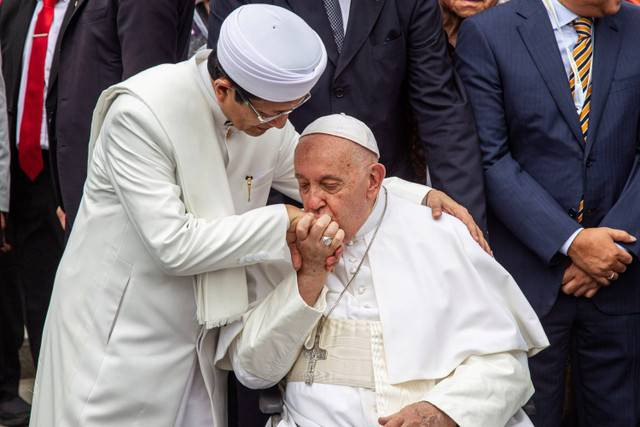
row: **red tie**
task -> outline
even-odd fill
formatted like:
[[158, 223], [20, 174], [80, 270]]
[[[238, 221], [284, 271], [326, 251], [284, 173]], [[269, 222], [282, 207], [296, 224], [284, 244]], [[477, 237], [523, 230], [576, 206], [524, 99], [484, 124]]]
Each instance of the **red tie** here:
[[23, 113], [19, 135], [19, 163], [21, 168], [33, 182], [43, 169], [43, 161], [40, 141], [42, 124], [45, 76], [45, 62], [48, 40], [48, 35], [54, 16], [54, 7], [57, 0], [44, 0], [42, 9], [38, 14], [32, 41], [32, 45], [29, 63]]

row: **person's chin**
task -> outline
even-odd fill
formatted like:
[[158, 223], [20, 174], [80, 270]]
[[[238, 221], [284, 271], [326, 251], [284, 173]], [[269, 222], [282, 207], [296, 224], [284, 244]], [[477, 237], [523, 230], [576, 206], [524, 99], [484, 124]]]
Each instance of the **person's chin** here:
[[269, 128], [263, 128], [259, 126], [256, 126], [249, 128], [244, 131], [247, 134], [254, 137], [258, 137], [263, 135]]

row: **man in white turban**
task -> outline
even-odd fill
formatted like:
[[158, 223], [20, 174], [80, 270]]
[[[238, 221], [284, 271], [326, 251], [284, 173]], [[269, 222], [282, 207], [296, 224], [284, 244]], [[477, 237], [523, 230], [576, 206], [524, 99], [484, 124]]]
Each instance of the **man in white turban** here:
[[[291, 269], [291, 256], [284, 237], [291, 221], [302, 213], [296, 208], [282, 205], [264, 206], [271, 186], [294, 197], [296, 190], [292, 157], [298, 135], [287, 120], [288, 113], [303, 103], [324, 69], [327, 54], [316, 33], [294, 14], [274, 6], [258, 5], [239, 8], [225, 22], [217, 57], [203, 51], [184, 63], [157, 66], [106, 90], [98, 101], [92, 124], [88, 174], [79, 213], [58, 270], [46, 324], [35, 388], [31, 423], [33, 427], [68, 426], [166, 426], [225, 426], [226, 376], [212, 366], [219, 327], [240, 317], [248, 306], [247, 282], [281, 277], [281, 270]], [[446, 197], [429, 192], [429, 202], [444, 201], [443, 209], [456, 208]], [[424, 187], [413, 191], [416, 201], [424, 197]], [[334, 258], [327, 257], [328, 268]]]
[[[218, 352], [219, 366], [234, 369], [239, 380], [249, 387], [261, 388], [280, 383], [284, 392], [284, 407], [279, 427], [378, 426], [498, 427], [508, 425], [531, 425], [521, 408], [534, 393], [526, 359], [549, 344], [536, 315], [510, 275], [472, 240], [462, 223], [449, 215], [436, 222], [426, 212], [428, 208], [393, 196], [382, 185], [385, 172], [373, 134], [365, 124], [347, 115], [330, 115], [315, 120], [304, 131], [295, 152], [295, 171], [306, 214], [292, 225], [289, 235], [298, 281], [283, 281], [273, 289], [268, 282], [257, 282], [257, 295], [268, 294], [237, 322], [222, 328]], [[346, 245], [333, 272], [325, 270], [325, 259], [344, 241]]]

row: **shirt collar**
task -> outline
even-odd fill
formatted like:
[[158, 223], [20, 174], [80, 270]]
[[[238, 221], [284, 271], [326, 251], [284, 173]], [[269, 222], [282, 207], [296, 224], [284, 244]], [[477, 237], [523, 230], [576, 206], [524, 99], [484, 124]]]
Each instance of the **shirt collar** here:
[[360, 228], [353, 239], [353, 241], [359, 240], [363, 238], [370, 233], [374, 231], [380, 220], [384, 212], [385, 198], [387, 195], [386, 189], [382, 187], [377, 197], [373, 207], [370, 214], [365, 222]]
[[201, 79], [200, 80], [200, 84], [201, 88], [206, 95], [206, 99], [212, 110], [215, 122], [218, 127], [227, 129], [229, 121], [222, 111], [218, 103], [207, 67], [207, 60], [210, 50], [206, 50], [195, 55], [194, 59], [198, 68]]
[[[551, 3], [553, 6], [561, 28], [567, 25], [571, 24], [572, 20], [573, 21], [580, 16], [568, 9], [557, 0], [551, 0]], [[552, 19], [552, 25], [555, 31], [558, 29], [555, 22], [554, 23]]]

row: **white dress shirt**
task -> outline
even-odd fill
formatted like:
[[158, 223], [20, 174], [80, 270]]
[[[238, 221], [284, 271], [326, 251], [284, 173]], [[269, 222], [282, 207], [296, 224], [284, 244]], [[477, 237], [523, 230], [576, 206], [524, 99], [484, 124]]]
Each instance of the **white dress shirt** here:
[[[69, 0], [58, 0], [54, 9], [54, 17], [49, 32], [47, 43], [47, 50], [45, 60], [45, 80], [41, 129], [41, 149], [49, 149], [45, 102], [48, 89], [50, 71], [55, 48]], [[23, 62], [18, 102], [17, 111], [16, 144], [19, 145], [20, 131], [24, 106], [29, 66], [31, 54], [33, 35], [38, 15], [43, 7], [43, 0], [38, 0], [34, 11], [25, 42], [23, 53]]]
[[345, 35], [346, 35], [347, 30], [347, 26], [349, 18], [349, 13], [351, 2], [351, 0], [339, 0], [339, 4], [340, 6], [343, 24], [343, 27]]

